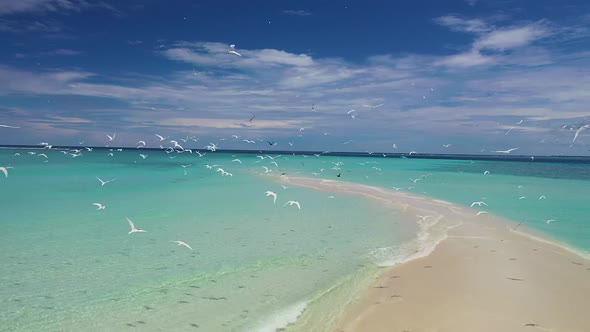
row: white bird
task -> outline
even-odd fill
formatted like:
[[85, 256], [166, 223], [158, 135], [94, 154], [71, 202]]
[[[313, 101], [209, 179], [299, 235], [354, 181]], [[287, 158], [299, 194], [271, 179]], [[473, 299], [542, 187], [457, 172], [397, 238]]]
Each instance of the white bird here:
[[511, 130], [515, 128], [514, 127], [510, 127], [512, 128], [509, 128], [508, 132], [507, 130], [504, 135], [508, 135], [506, 134], [510, 133]]
[[175, 243], [176, 243], [180, 246], [184, 246], [189, 249], [192, 250], [194, 249], [188, 245], [188, 244], [183, 241], [171, 241]]
[[481, 211], [477, 212], [476, 216], [478, 216], [482, 214], [486, 214], [489, 212], [484, 211]]
[[143, 154], [139, 154], [140, 157], [145, 160], [147, 157], [147, 155]]
[[105, 135], [108, 137], [109, 141], [113, 141], [116, 137], [116, 133], [115, 133], [111, 136], [107, 134]]
[[41, 156], [47, 159], [48, 159], [48, 156], [46, 154], [42, 153], [41, 154], [37, 154], [37, 156]]
[[392, 148], [393, 146], [393, 149], [397, 149], [398, 148], [396, 144], [393, 144]]
[[288, 187], [284, 185], [282, 185], [280, 186], [284, 189], [287, 189]]
[[98, 177], [96, 175], [96, 179], [97, 179], [101, 182], [101, 186], [103, 186], [111, 182], [116, 180], [116, 178], [114, 179], [109, 180], [105, 181], [104, 181]]
[[136, 228], [136, 227], [132, 220], [130, 220], [127, 216], [126, 219], [127, 220], [129, 224], [131, 229], [128, 233], [129, 234], [135, 233], [146, 232], [145, 230], [140, 229]]
[[451, 146], [453, 144], [446, 144], [442, 145], [443, 147], [447, 148]]
[[275, 192], [271, 191], [266, 191], [265, 193], [266, 197], [270, 197], [269, 196], [273, 197], [273, 204], [276, 204], [277, 196], [277, 194]]
[[351, 111], [350, 109], [347, 113], [349, 116], [352, 112], [353, 113], [357, 111], [353, 109]]
[[8, 176], [8, 169], [14, 168], [12, 167], [0, 167], [0, 171], [4, 174], [7, 179]]
[[97, 206], [97, 210], [103, 210], [107, 207], [105, 205], [98, 203], [93, 203], [91, 204]]
[[268, 173], [272, 171], [267, 167], [265, 166], [261, 166], [265, 169], [265, 173]]
[[546, 222], [544, 223], [548, 224], [554, 221], [557, 221], [553, 219], [549, 219], [544, 221]]
[[272, 164], [273, 164], [277, 167], [279, 167], [277, 163], [278, 162], [273, 161], [269, 163]]
[[485, 172], [484, 170], [484, 175], [489, 174], [490, 174], [490, 172], [486, 170]]
[[155, 136], [156, 136], [161, 140], [159, 141], [163, 141], [169, 137], [164, 137], [158, 134], [155, 134]]
[[522, 118], [520, 121], [515, 124], [519, 125], [517, 124], [522, 124], [523, 122]]
[[205, 153], [201, 153], [198, 151], [196, 151], [196, 154], [200, 157], [204, 157], [202, 156], [206, 155], [206, 151]]
[[284, 207], [288, 205], [290, 206], [295, 205], [299, 208], [297, 209], [301, 209], [300, 203], [298, 201], [294, 201], [293, 200], [289, 201], [282, 206]]
[[137, 142], [138, 146], [140, 144], [144, 146], [146, 145], [145, 141], [141, 140]]
[[237, 163], [242, 164], [242, 161], [239, 159], [233, 159], [232, 162], [239, 162]]
[[588, 124], [583, 126], [582, 126], [576, 130], [574, 137], [572, 141], [572, 143], [574, 143], [579, 135], [585, 130], [590, 128], [590, 124]]
[[506, 150], [499, 150], [493, 151], [491, 152], [502, 153], [507, 153], [505, 154], [511, 153], [511, 152], [516, 150], [519, 149], [518, 146], [517, 148], [513, 148]]
[[522, 196], [517, 199], [522, 200], [526, 199], [526, 196]]
[[5, 128], [20, 129], [20, 127], [6, 125], [0, 124], [0, 127]]
[[236, 56], [240, 56], [242, 55], [235, 50], [235, 45], [233, 44], [231, 44], [228, 50], [228, 53], [238, 55]]
[[477, 202], [472, 202], [470, 206], [471, 207], [476, 206], [474, 205], [480, 206], [485, 205], [483, 206], [488, 206], [485, 202], [481, 201], [475, 201]]
[[245, 140], [242, 140], [242, 141], [250, 144], [254, 144], [256, 142], [252, 140], [243, 139]]
[[546, 199], [547, 198], [543, 195], [542, 195], [537, 199], [542, 200]]

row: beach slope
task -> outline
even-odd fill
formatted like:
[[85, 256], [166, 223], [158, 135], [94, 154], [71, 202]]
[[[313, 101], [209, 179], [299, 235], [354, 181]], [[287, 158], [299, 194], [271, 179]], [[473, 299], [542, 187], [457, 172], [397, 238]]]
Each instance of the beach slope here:
[[437, 220], [447, 225], [446, 234], [432, 251], [387, 268], [366, 293], [350, 306], [335, 327], [335, 331], [440, 331], [459, 332], [490, 331], [590, 331], [590, 263], [584, 254], [578, 254], [538, 234], [531, 236], [524, 232], [524, 225], [514, 232], [515, 223], [487, 213], [477, 214], [477, 210], [414, 194], [343, 182], [303, 178], [287, 178], [288, 183], [329, 191], [370, 196], [396, 206], [410, 215], [415, 214], [427, 220]]

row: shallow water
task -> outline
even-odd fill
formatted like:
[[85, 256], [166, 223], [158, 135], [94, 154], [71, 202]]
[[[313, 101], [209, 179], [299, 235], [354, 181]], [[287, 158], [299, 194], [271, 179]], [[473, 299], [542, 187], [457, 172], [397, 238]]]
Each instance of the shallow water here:
[[[77, 158], [47, 150], [48, 159], [21, 151], [21, 156], [14, 156], [14, 151], [1, 151], [0, 164], [12, 166], [9, 177], [1, 180], [3, 218], [0, 224], [0, 261], [4, 269], [0, 279], [0, 330], [107, 330], [139, 327], [143, 330], [171, 329], [182, 330], [200, 329], [214, 331], [276, 328], [273, 323], [284, 324], [320, 292], [374, 264], [370, 254], [376, 247], [391, 246], [410, 240], [418, 229], [413, 223], [401, 222], [395, 210], [367, 198], [322, 192], [298, 187], [283, 188], [274, 178], [257, 173], [263, 170], [255, 156], [239, 156], [244, 164], [233, 163], [231, 155], [211, 154], [201, 158], [190, 154], [174, 155], [151, 152], [146, 160], [141, 159], [136, 151], [118, 152], [110, 158], [105, 151], [94, 151]], [[128, 234], [127, 216], [148, 233]], [[222, 177], [217, 171], [204, 168], [204, 163], [217, 164], [234, 175]], [[300, 200], [303, 209], [282, 205], [288, 200]], [[183, 240], [193, 247], [194, 251], [175, 245], [174, 240]], [[277, 204], [264, 194], [268, 189], [278, 193]], [[105, 204], [107, 209], [97, 211], [94, 202]], [[105, 180], [117, 179], [102, 186], [95, 176]]]
[[[277, 178], [278, 174], [299, 175], [342, 180], [414, 192], [469, 206], [473, 200], [487, 203], [479, 209], [505, 217], [552, 236], [579, 249], [590, 250], [590, 226], [587, 222], [588, 174], [586, 165], [407, 159], [394, 158], [273, 156], [278, 167], [253, 155], [208, 154], [204, 157], [149, 151], [145, 160], [134, 150], [113, 153], [98, 149], [75, 159], [58, 151], [45, 151], [48, 159], [22, 151], [2, 150], [0, 154], [0, 165], [11, 166], [9, 178], [0, 178], [2, 219], [0, 226], [0, 261], [4, 269], [0, 277], [0, 330], [124, 330], [138, 327], [145, 331], [166, 329], [219, 331], [238, 330], [270, 330], [291, 324], [304, 312], [292, 329], [322, 331], [332, 324], [338, 313], [375, 274], [377, 265], [391, 265], [408, 257], [419, 235], [422, 243], [434, 240], [422, 234], [417, 224], [390, 206], [369, 198], [292, 186], [283, 188]], [[148, 232], [129, 235], [126, 216]], [[269, 189], [278, 193], [277, 204], [263, 194]], [[302, 209], [282, 205], [289, 200], [300, 201]], [[174, 240], [186, 241], [194, 250], [175, 245]], [[94, 201], [107, 205], [106, 210], [96, 211]], [[216, 167], [221, 167], [234, 176], [221, 176]], [[102, 186], [96, 178], [115, 181]], [[220, 165], [208, 170], [203, 164]], [[240, 157], [242, 164], [231, 161]], [[419, 248], [428, 249], [428, 242]]]

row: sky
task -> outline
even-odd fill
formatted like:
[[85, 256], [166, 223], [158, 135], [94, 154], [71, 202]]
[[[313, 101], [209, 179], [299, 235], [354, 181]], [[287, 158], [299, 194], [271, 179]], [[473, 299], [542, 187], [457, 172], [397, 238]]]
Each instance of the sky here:
[[[186, 148], [203, 148], [213, 142], [221, 149], [402, 152], [495, 154], [499, 150], [518, 148], [512, 154], [539, 155], [590, 155], [590, 130], [582, 131], [573, 143], [575, 130], [590, 123], [590, 2], [583, 0], [489, 1], [485, 0], [427, 1], [324, 0], [180, 1], [0, 0], [0, 137], [0, 144], [38, 144], [136, 147], [140, 139], [149, 147], [169, 146], [169, 139], [184, 139]], [[227, 52], [232, 44], [239, 55]], [[162, 142], [155, 134], [170, 138]]]

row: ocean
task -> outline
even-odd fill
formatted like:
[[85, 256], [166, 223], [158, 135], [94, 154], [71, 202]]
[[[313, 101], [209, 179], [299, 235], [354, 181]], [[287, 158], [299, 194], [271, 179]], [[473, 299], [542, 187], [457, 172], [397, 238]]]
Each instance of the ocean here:
[[[122, 331], [136, 329], [144, 331], [274, 331], [280, 328], [296, 331], [328, 331], [343, 309], [382, 269], [415, 254], [417, 240], [432, 241], [433, 237], [418, 237], [425, 232], [424, 226], [385, 203], [357, 195], [327, 192], [283, 184], [280, 175], [348, 181], [396, 190], [404, 190], [466, 206], [477, 200], [486, 204], [475, 208], [513, 220], [520, 230], [538, 232], [586, 256], [590, 250], [589, 196], [590, 172], [589, 164], [522, 161], [443, 160], [311, 155], [264, 155], [209, 152], [201, 158], [196, 154], [155, 151], [93, 149], [76, 158], [57, 149], [1, 149], [0, 166], [10, 167], [8, 178], [0, 174], [1, 209], [0, 234], [0, 331]], [[129, 233], [128, 217], [146, 233]], [[265, 195], [266, 190], [277, 193], [277, 202]], [[292, 200], [300, 203], [302, 209], [284, 204]], [[172, 241], [184, 241], [194, 249], [183, 247]], [[107, 206], [99, 211], [93, 203]], [[219, 167], [232, 175], [222, 176]], [[103, 186], [97, 177], [104, 181], [113, 180]]]

